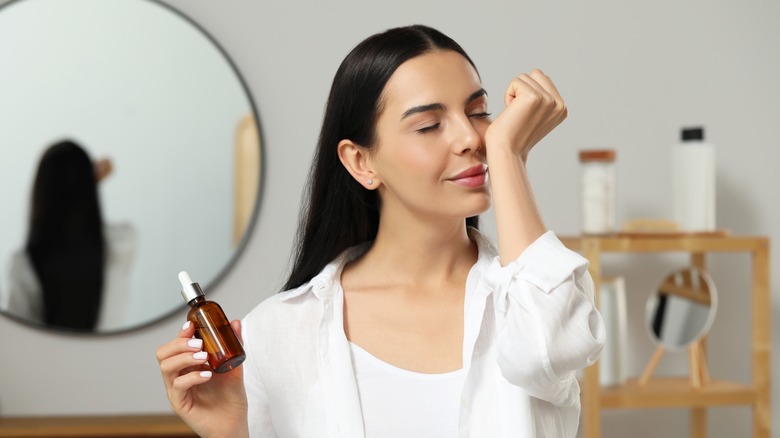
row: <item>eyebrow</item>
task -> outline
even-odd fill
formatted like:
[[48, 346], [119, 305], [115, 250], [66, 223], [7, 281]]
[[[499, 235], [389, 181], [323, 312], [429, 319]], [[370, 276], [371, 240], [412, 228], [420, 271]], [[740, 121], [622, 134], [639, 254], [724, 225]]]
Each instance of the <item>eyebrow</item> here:
[[[413, 115], [424, 112], [435, 110], [444, 110], [444, 105], [440, 103], [432, 103], [428, 104], [416, 106], [409, 109], [404, 112], [401, 118], [401, 120]], [[466, 100], [465, 103], [467, 105], [482, 96], [486, 96], [488, 94], [484, 88], [480, 88], [480, 89], [471, 94]]]

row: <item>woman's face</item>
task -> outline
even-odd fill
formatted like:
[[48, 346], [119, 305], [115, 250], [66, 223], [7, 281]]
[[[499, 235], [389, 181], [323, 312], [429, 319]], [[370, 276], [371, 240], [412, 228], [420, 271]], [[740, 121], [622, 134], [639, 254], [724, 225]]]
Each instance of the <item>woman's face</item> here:
[[404, 209], [412, 214], [433, 217], [465, 218], [484, 212], [489, 206], [490, 198], [485, 161], [484, 134], [490, 123], [487, 111], [487, 97], [476, 71], [464, 57], [453, 51], [435, 51], [407, 60], [393, 74], [383, 90], [383, 99], [376, 129], [378, 141], [370, 160], [378, 180], [383, 212], [387, 209]]

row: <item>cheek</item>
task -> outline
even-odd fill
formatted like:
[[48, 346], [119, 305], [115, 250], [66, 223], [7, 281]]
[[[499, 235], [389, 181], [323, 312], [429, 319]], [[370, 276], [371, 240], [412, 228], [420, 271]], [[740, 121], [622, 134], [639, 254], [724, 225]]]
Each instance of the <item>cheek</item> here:
[[446, 169], [446, 156], [442, 153], [441, 148], [436, 148], [434, 145], [423, 142], [413, 142], [406, 145], [398, 155], [397, 165], [398, 164], [399, 173], [405, 174], [402, 177], [414, 182], [419, 183], [427, 182], [434, 185], [440, 181]]
[[417, 184], [428, 181], [433, 183], [440, 180], [446, 167], [446, 151], [432, 139], [425, 138], [416, 134], [411, 134], [394, 138], [389, 138], [382, 144], [377, 162], [379, 171], [382, 177], [386, 179], [389, 184], [398, 185], [403, 185], [407, 182], [413, 182]]

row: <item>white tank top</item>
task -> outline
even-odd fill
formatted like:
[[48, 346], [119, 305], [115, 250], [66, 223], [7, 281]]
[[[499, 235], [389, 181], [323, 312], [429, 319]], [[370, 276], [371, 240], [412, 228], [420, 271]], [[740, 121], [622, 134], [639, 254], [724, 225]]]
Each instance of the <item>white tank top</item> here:
[[463, 369], [441, 374], [424, 374], [398, 368], [377, 358], [359, 346], [350, 342], [350, 346], [363, 415], [366, 438], [398, 437], [413, 438], [421, 437], [430, 438], [450, 438], [458, 436], [458, 427], [461, 395], [466, 374]]

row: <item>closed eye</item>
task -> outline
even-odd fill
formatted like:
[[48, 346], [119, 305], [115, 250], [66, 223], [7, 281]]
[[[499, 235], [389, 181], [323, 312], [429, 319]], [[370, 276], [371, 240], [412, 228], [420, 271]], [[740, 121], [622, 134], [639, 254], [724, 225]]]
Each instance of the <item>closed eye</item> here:
[[415, 131], [419, 133], [420, 134], [424, 134], [430, 132], [439, 128], [440, 124], [441, 123], [436, 123], [436, 124], [420, 128]]
[[474, 118], [480, 119], [484, 119], [488, 118], [491, 114], [492, 113], [484, 112], [480, 112], [478, 113], [470, 114], [469, 117]]

